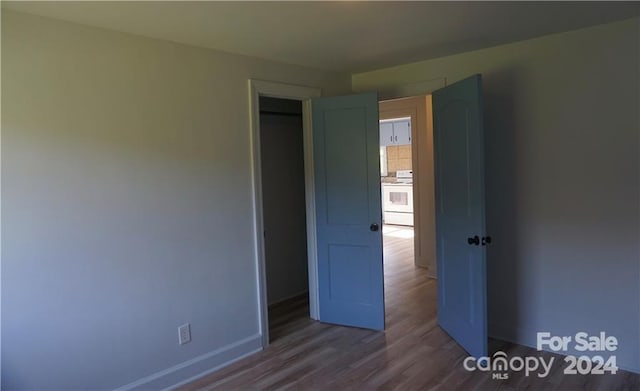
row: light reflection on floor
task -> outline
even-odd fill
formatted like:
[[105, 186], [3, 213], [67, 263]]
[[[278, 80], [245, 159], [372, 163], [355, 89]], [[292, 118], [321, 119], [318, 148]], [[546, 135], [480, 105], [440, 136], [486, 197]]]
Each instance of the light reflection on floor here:
[[383, 227], [383, 235], [392, 237], [403, 238], [413, 238], [414, 234], [413, 227], [408, 226], [390, 225], [385, 224]]

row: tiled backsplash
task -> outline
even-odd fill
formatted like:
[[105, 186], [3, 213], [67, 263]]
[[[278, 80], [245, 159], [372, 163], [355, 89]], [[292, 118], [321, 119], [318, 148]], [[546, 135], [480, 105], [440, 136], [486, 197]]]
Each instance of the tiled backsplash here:
[[396, 171], [401, 170], [411, 170], [412, 166], [411, 145], [401, 145], [397, 146], [387, 146], [387, 166], [388, 176], [395, 176]]

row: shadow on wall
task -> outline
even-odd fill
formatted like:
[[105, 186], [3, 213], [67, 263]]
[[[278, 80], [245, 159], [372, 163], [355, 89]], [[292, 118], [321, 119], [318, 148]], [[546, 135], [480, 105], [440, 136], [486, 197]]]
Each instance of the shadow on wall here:
[[519, 303], [521, 299], [518, 289], [521, 283], [518, 262], [519, 256], [518, 209], [517, 205], [518, 195], [518, 185], [517, 134], [516, 125], [518, 121], [517, 102], [518, 96], [518, 68], [509, 68], [494, 72], [483, 74], [484, 120], [485, 134], [485, 181], [486, 203], [486, 233], [494, 239], [492, 244], [487, 247], [487, 275], [489, 336], [517, 342], [519, 335], [513, 335], [515, 325], [519, 325]]

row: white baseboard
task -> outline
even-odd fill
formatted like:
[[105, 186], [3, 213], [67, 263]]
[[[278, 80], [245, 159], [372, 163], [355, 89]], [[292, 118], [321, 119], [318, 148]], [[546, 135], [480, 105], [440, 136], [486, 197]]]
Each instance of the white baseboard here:
[[183, 385], [231, 364], [250, 355], [262, 350], [262, 338], [260, 333], [249, 337], [171, 367], [117, 388], [115, 391], [143, 390], [168, 390]]

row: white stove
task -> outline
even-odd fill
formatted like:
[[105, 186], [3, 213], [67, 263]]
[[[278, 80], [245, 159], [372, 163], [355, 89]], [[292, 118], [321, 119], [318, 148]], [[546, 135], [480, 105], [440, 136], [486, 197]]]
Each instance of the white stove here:
[[413, 197], [412, 174], [412, 170], [399, 170], [396, 174], [396, 183], [382, 183], [383, 209], [383, 221], [387, 224], [402, 225], [413, 226]]
[[397, 183], [406, 183], [411, 184], [413, 180], [413, 177], [412, 170], [398, 170], [396, 173], [396, 179]]

